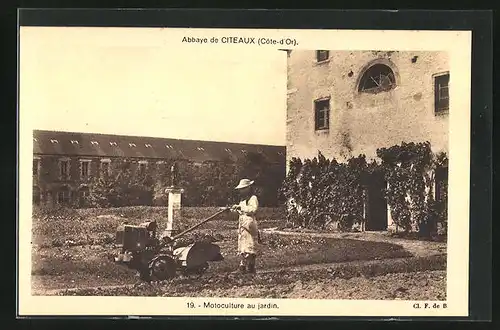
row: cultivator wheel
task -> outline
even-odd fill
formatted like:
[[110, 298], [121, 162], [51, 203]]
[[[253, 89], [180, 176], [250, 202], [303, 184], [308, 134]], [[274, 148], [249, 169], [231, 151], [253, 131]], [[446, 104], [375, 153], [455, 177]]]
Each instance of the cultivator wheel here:
[[175, 277], [176, 273], [177, 266], [175, 261], [171, 257], [167, 256], [159, 256], [153, 259], [150, 265], [150, 273], [153, 280], [163, 281]]

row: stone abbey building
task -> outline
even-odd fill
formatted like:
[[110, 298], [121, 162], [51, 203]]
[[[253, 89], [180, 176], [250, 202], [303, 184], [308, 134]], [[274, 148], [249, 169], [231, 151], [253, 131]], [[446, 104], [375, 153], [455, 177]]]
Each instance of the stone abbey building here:
[[[170, 176], [170, 166], [165, 166], [173, 161], [180, 163], [186, 162], [199, 166], [215, 162], [234, 163], [249, 153], [261, 154], [271, 166], [267, 169], [278, 173], [278, 182], [284, 174], [285, 162], [285, 146], [275, 146], [232, 143], [129, 136], [38, 130], [33, 133], [33, 204], [38, 205], [67, 205], [86, 197], [89, 192], [89, 184], [94, 177], [106, 174], [111, 174], [115, 169], [116, 164], [125, 159], [130, 162], [132, 172], [138, 174], [148, 173], [153, 177], [159, 174]], [[237, 184], [230, 181], [230, 185]], [[275, 190], [279, 187], [270, 187]]]
[[[369, 159], [375, 159], [377, 148], [394, 146], [406, 142], [431, 142], [432, 152], [448, 152], [449, 110], [449, 95], [448, 90], [450, 82], [449, 61], [447, 52], [389, 51], [340, 51], [318, 50], [288, 50], [287, 140], [287, 164], [294, 156], [302, 159], [318, 157], [318, 150], [328, 158], [334, 158], [340, 161], [363, 154]], [[370, 193], [370, 212], [367, 216], [367, 229], [384, 230], [392, 222], [389, 208], [381, 193], [386, 184], [383, 180], [374, 180]], [[447, 181], [447, 169], [440, 169], [435, 178], [437, 184]], [[436, 199], [439, 199], [440, 189], [436, 186]]]

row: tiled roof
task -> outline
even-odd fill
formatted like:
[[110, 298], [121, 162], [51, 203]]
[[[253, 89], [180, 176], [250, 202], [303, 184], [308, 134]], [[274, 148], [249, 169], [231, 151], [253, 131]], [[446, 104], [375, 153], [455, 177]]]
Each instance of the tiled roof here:
[[125, 157], [159, 159], [185, 159], [198, 162], [209, 161], [234, 161], [248, 152], [259, 152], [265, 155], [268, 160], [274, 163], [285, 163], [285, 146], [244, 144], [225, 142], [174, 139], [103, 134], [33, 130], [33, 152], [37, 154], [96, 157]]

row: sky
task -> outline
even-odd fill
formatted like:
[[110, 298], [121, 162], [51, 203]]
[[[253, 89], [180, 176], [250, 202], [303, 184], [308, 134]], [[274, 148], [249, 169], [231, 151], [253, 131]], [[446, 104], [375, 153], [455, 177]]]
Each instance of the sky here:
[[23, 27], [20, 32], [20, 76], [19, 107], [20, 117], [28, 118], [33, 129], [100, 133], [280, 145], [285, 145], [286, 101], [286, 53], [272, 48], [262, 48], [236, 45], [197, 45], [181, 44], [178, 32], [169, 29], [70, 28]]

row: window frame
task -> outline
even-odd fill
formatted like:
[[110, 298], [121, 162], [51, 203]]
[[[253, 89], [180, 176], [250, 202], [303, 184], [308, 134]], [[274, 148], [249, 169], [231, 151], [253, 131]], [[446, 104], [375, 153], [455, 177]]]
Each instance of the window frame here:
[[[450, 73], [448, 71], [435, 74], [432, 76], [433, 82], [434, 101], [433, 105], [434, 111], [434, 115], [437, 116], [445, 115], [449, 113], [449, 102], [450, 98], [449, 95], [450, 77]], [[441, 105], [442, 99], [440, 97], [440, 91], [439, 80], [444, 79], [447, 83], [446, 88], [448, 92], [448, 96], [445, 100], [447, 100], [445, 108]]]
[[[357, 88], [357, 92], [363, 94], [377, 94], [390, 91], [396, 88], [398, 85], [395, 72], [393, 68], [385, 63], [376, 62], [368, 66], [361, 74]], [[383, 76], [390, 80], [390, 85], [385, 89], [383, 85], [379, 84], [381, 81], [378, 82], [373, 79], [374, 75], [369, 74], [378, 67], [385, 67], [389, 74]], [[377, 86], [365, 89], [364, 87], [368, 79], [370, 78], [374, 81]], [[379, 74], [381, 77], [382, 75], [380, 72]]]
[[[71, 160], [68, 158], [63, 158], [59, 159], [59, 177], [61, 181], [66, 181], [71, 179]], [[66, 168], [65, 172], [67, 173], [63, 173], [63, 164], [66, 164]]]
[[[330, 123], [331, 101], [331, 97], [330, 96], [326, 97], [318, 98], [313, 101], [314, 123], [314, 127], [316, 132], [321, 131], [328, 131], [330, 128]], [[325, 114], [323, 118], [324, 122], [326, 119], [326, 125], [320, 126], [319, 127], [318, 115], [320, 111], [322, 110], [318, 108], [318, 105], [323, 102], [327, 102], [327, 106], [326, 115]]]
[[78, 189], [78, 201], [81, 205], [85, 203], [87, 198], [90, 196], [90, 190], [88, 186], [84, 185]]
[[[33, 160], [33, 164], [32, 173], [33, 177], [38, 178], [39, 178], [40, 175], [41, 161], [40, 157], [34, 157]], [[35, 174], [35, 169], [36, 167], [36, 172]], [[36, 162], [36, 166], [35, 167], [35, 162]]]
[[[41, 205], [42, 200], [41, 195], [41, 189], [37, 186], [35, 186], [31, 189], [33, 189], [32, 194], [32, 201], [33, 205]], [[36, 199], [35, 197], [36, 195]]]
[[[67, 187], [63, 187], [57, 191], [57, 203], [59, 204], [66, 205], [70, 203], [71, 203], [71, 192], [69, 188]], [[63, 196], [62, 199], [62, 201], [60, 197], [61, 195]]]
[[146, 175], [148, 170], [148, 166], [149, 162], [146, 160], [140, 160], [139, 162], [138, 160], [137, 173], [140, 175]]
[[[330, 58], [330, 51], [328, 50], [316, 50], [315, 53], [315, 57], [316, 63], [320, 63], [327, 62]], [[321, 54], [326, 54], [326, 57], [323, 59], [322, 60]]]
[[[100, 160], [99, 169], [99, 173], [101, 176], [102, 177], [106, 177], [110, 175], [111, 173], [111, 159], [102, 159]], [[104, 170], [104, 163], [107, 167], [105, 172]]]
[[[87, 180], [90, 178], [91, 174], [91, 168], [92, 160], [88, 159], [81, 159], [79, 160], [80, 164], [80, 173], [79, 173], [81, 181], [82, 180]], [[83, 175], [84, 163], [86, 163], [87, 168], [87, 172], [86, 175]]]
[[[444, 201], [443, 198], [443, 191], [447, 192], [449, 185], [449, 167], [447, 166], [440, 166], [435, 169], [434, 183], [434, 198], [437, 202], [441, 202]], [[442, 189], [445, 188], [446, 186], [446, 189]]]

